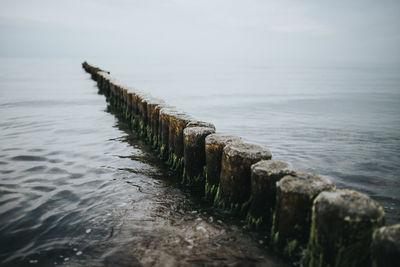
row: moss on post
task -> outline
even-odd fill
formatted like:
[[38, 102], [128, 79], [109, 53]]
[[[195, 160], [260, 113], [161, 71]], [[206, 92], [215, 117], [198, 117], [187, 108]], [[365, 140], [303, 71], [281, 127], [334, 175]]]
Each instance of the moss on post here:
[[367, 196], [352, 190], [338, 190], [333, 192], [323, 192], [315, 199], [313, 207], [312, 223], [311, 234], [304, 263], [309, 266], [371, 266], [371, 252], [370, 248], [371, 244], [373, 231], [385, 223], [385, 215], [383, 209], [374, 201]]
[[243, 143], [235, 143], [225, 146], [223, 151], [222, 160], [220, 180], [220, 193], [216, 195], [217, 200], [215, 202], [219, 206], [228, 210], [239, 210], [243, 213], [243, 206], [247, 201], [247, 205], [250, 196], [251, 180], [251, 171], [250, 169], [251, 165], [261, 160], [268, 160], [272, 158], [272, 154], [269, 150], [258, 145]]
[[207, 168], [206, 169], [205, 194], [205, 197], [209, 200], [214, 200], [220, 182], [221, 164], [223, 150], [226, 145], [234, 143], [239, 143], [243, 140], [239, 137], [218, 133], [207, 135], [205, 141], [206, 163]]
[[[313, 201], [321, 191], [334, 190], [335, 186], [329, 181], [319, 176], [311, 174], [298, 174], [295, 176], [290, 175], [286, 176], [276, 183], [276, 192], [275, 221], [273, 222], [275, 235], [278, 233], [278, 237], [274, 245], [278, 249], [282, 251], [288, 251], [288, 246], [293, 245], [293, 240], [296, 240], [297, 246], [302, 246], [307, 243], [309, 236], [311, 223], [312, 205]], [[299, 251], [299, 247], [293, 248], [292, 246], [289, 256], [293, 256], [295, 250]]]
[[276, 182], [277, 182], [287, 175], [293, 175], [297, 172], [290, 163], [280, 161], [264, 160], [251, 165], [251, 201], [249, 211], [247, 215], [247, 221], [249, 226], [255, 228], [263, 228], [271, 226], [272, 214], [275, 207], [276, 193]]

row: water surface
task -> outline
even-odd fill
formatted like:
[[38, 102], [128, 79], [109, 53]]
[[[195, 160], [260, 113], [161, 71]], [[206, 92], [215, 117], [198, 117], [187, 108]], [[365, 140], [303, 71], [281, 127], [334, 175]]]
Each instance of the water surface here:
[[104, 96], [98, 95], [95, 84], [80, 66], [81, 61], [67, 60], [2, 59], [0, 65], [0, 266], [24, 266], [28, 265], [47, 266], [63, 265], [80, 266], [180, 266], [207, 265], [214, 266], [229, 265], [284, 266], [288, 264], [274, 257], [266, 247], [266, 236], [246, 233], [242, 222], [224, 217], [203, 205], [201, 200], [178, 188], [175, 179], [153, 154], [151, 150], [108, 109]]

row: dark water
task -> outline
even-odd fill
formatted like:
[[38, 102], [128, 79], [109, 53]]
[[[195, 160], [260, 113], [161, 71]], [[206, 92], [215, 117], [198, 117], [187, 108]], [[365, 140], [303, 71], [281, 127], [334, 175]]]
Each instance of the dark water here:
[[[73, 266], [122, 265], [135, 265], [139, 262], [145, 265], [217, 265], [240, 264], [279, 265], [284, 264], [272, 256], [265, 247], [265, 237], [243, 233], [241, 223], [222, 217], [176, 186], [174, 179], [145, 145], [113, 114], [108, 111], [104, 97], [98, 94], [94, 83], [80, 67], [80, 60], [1, 59], [0, 64], [0, 265], [31, 265], [50, 266], [64, 264]], [[173, 65], [169, 64], [136, 62], [132, 65], [100, 60], [94, 63], [109, 69], [115, 76], [128, 84], [153, 93], [197, 117], [214, 123], [219, 131], [238, 135], [271, 148], [275, 158], [290, 161], [301, 170], [327, 176], [341, 187], [352, 188], [366, 193], [384, 205], [389, 224], [400, 222], [400, 177], [400, 69], [380, 66], [368, 67], [317, 67], [234, 64]]]
[[263, 235], [247, 234], [242, 229], [243, 223], [223, 217], [204, 206], [200, 200], [192, 197], [177, 187], [173, 177], [144, 144], [113, 114], [107, 108], [104, 96], [98, 95], [95, 84], [80, 66], [80, 60], [0, 60], [0, 253], [0, 266], [50, 266], [59, 265], [82, 266], [148, 266], [237, 265], [284, 266], [288, 264], [277, 259], [265, 248], [266, 240]]

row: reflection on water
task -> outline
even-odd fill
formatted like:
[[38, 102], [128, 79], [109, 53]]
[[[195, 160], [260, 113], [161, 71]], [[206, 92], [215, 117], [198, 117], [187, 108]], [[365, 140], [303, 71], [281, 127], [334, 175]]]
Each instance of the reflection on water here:
[[249, 235], [242, 231], [242, 223], [226, 218], [202, 205], [200, 200], [193, 198], [176, 186], [174, 179], [145, 145], [112, 114], [107, 111], [104, 97], [97, 94], [95, 85], [80, 67], [80, 62], [40, 62], [28, 60], [17, 62], [9, 61], [1, 63], [0, 80], [0, 242], [0, 264], [6, 266], [30, 265], [51, 266], [63, 264], [74, 266], [109, 266], [162, 265], [169, 266], [188, 265], [248, 265], [281, 266], [288, 265], [271, 255], [265, 247], [265, 235]]

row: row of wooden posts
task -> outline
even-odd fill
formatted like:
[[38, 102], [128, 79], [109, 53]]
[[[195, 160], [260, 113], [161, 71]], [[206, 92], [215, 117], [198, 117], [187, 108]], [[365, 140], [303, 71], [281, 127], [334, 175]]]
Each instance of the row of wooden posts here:
[[318, 175], [300, 173], [289, 163], [272, 160], [272, 153], [267, 149], [258, 145], [246, 143], [239, 137], [218, 133], [213, 124], [197, 120], [147, 93], [126, 86], [111, 77], [109, 73], [84, 62], [83, 67], [97, 83], [100, 92], [105, 95], [111, 106], [122, 112], [132, 127], [149, 142], [171, 169], [182, 176], [182, 184], [200, 192], [215, 206], [245, 218], [249, 226], [257, 230], [268, 232], [272, 247], [286, 256], [298, 260], [305, 266], [400, 266], [400, 225], [389, 226], [385, 227], [385, 215], [381, 206], [367, 196], [356, 191], [336, 189], [334, 184]]

